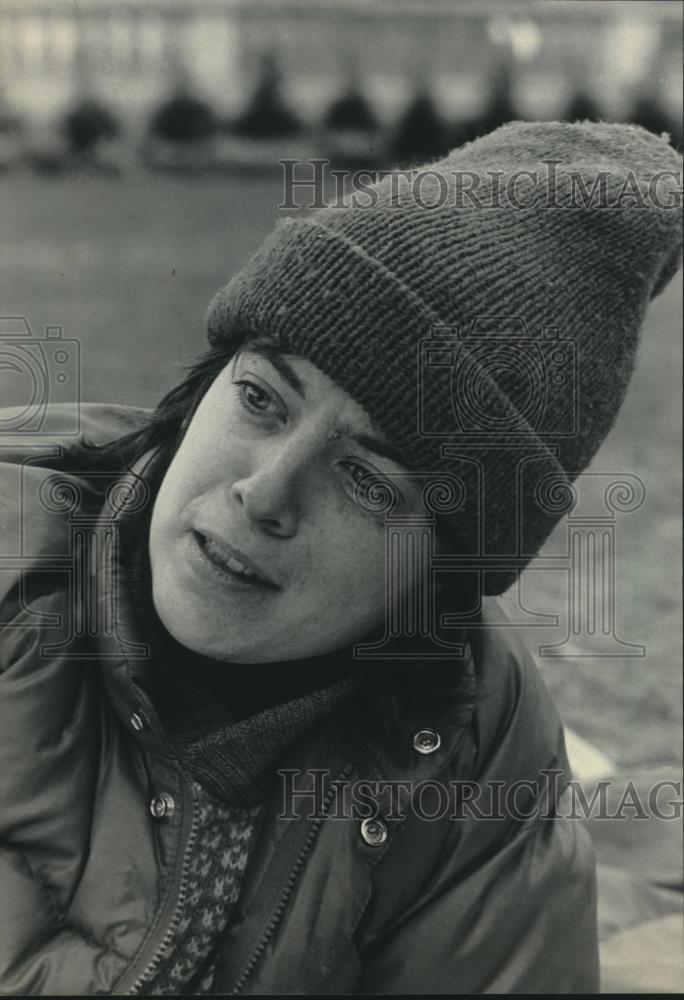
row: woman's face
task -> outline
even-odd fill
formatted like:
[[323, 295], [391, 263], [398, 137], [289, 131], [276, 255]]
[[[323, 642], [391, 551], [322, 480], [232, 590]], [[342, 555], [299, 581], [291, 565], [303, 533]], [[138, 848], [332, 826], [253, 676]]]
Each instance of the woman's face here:
[[[245, 349], [222, 370], [202, 399], [160, 487], [151, 520], [150, 545], [154, 605], [163, 624], [176, 640], [195, 652], [217, 659], [239, 662], [279, 661], [322, 654], [351, 644], [382, 623], [385, 613], [385, 543], [384, 514], [369, 511], [354, 488], [363, 475], [404, 472], [363, 409], [309, 361], [291, 356], [269, 358], [255, 350]], [[398, 484], [403, 497], [399, 512], [420, 511], [420, 490], [403, 474]]]

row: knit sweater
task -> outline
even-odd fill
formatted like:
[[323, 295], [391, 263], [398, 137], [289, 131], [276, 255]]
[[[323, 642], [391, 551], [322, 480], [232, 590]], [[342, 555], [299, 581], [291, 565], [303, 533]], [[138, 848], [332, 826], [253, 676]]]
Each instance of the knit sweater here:
[[188, 869], [186, 897], [187, 905], [157, 964], [148, 977], [139, 985], [138, 992], [148, 995], [176, 995], [181, 994], [204, 995], [210, 993], [218, 952], [219, 941], [229, 923], [239, 896], [243, 876], [255, 839], [262, 806], [244, 809], [219, 803], [197, 782], [193, 783], [197, 814], [197, 832]]

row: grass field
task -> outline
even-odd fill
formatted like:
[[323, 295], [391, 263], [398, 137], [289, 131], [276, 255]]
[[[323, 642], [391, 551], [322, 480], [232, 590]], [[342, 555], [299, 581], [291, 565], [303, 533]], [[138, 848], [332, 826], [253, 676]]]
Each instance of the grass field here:
[[[198, 178], [189, 180], [140, 174], [121, 180], [98, 177], [39, 179], [21, 173], [0, 178], [2, 217], [2, 266], [0, 270], [0, 316], [24, 315], [38, 335], [47, 324], [63, 326], [65, 337], [78, 338], [82, 348], [82, 399], [150, 405], [177, 380], [178, 366], [204, 347], [203, 316], [209, 298], [272, 228], [280, 198], [278, 178]], [[619, 517], [616, 527], [617, 564], [616, 631], [623, 641], [646, 646], [645, 657], [541, 659], [542, 670], [568, 724], [625, 764], [677, 759], [681, 751], [681, 361], [682, 341], [680, 284], [676, 282], [651, 307], [644, 330], [637, 370], [619, 420], [590, 468], [594, 471], [636, 474], [646, 486], [646, 500], [636, 512]], [[563, 572], [525, 573], [521, 593], [526, 608], [560, 615], [560, 625], [526, 633], [531, 647], [561, 641], [567, 596]], [[566, 528], [561, 524], [544, 552], [562, 552]], [[509, 592], [503, 603], [515, 614], [517, 594]], [[591, 642], [582, 640], [582, 651], [591, 652]]]

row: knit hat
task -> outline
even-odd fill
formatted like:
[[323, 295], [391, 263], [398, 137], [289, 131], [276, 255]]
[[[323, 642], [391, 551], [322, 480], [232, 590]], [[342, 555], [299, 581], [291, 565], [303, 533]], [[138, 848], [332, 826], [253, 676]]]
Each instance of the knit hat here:
[[449, 476], [459, 500], [445, 517], [460, 552], [476, 559], [483, 593], [501, 594], [532, 559], [569, 505], [570, 485], [588, 464], [616, 419], [634, 366], [638, 332], [648, 303], [676, 272], [681, 252], [681, 158], [665, 139], [636, 126], [601, 123], [512, 123], [457, 149], [432, 165], [386, 176], [374, 186], [351, 192], [343, 206], [332, 205], [302, 218], [283, 219], [242, 271], [214, 296], [207, 315], [210, 343], [237, 343], [261, 334], [310, 361], [351, 395], [402, 454], [409, 470]]

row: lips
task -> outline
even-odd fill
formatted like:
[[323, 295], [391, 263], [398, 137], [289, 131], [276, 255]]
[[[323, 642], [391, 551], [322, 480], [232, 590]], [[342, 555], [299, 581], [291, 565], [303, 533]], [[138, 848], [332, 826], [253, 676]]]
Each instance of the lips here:
[[193, 535], [202, 553], [215, 569], [246, 585], [256, 586], [274, 589], [280, 589], [276, 583], [269, 577], [250, 559], [229, 545], [212, 533], [206, 533], [193, 528]]

